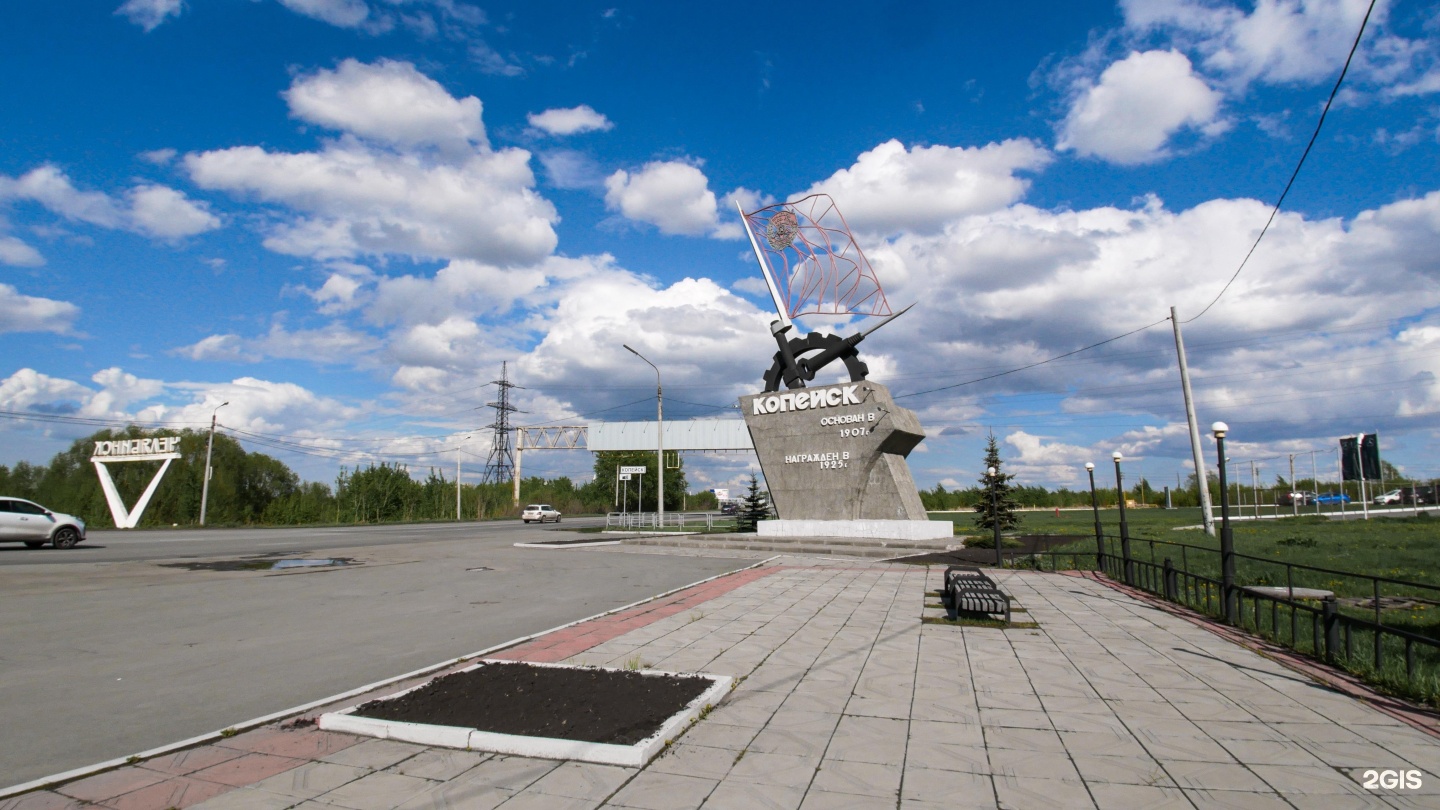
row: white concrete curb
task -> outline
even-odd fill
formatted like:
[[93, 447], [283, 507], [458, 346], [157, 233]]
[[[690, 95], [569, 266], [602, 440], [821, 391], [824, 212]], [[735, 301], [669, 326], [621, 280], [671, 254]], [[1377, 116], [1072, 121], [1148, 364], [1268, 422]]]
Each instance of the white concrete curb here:
[[[706, 706], [713, 706], [728, 692], [734, 681], [734, 677], [701, 673], [677, 673], [654, 670], [638, 670], [640, 675], [661, 676], [703, 677], [712, 681], [712, 685], [664, 723], [654, 734], [632, 745], [609, 744], [481, 731], [477, 729], [403, 722], [353, 716], [356, 707], [321, 715], [318, 724], [321, 729], [404, 741], [418, 744], [539, 758], [573, 760], [630, 767], [642, 767], [659, 752], [670, 739], [704, 711]], [[624, 669], [577, 667], [562, 664], [488, 660], [458, 671], [466, 673], [487, 665], [524, 665], [565, 669], [599, 669], [623, 673]], [[424, 686], [428, 683], [379, 699], [392, 700]]]
[[217, 730], [124, 757], [100, 762], [0, 789], [0, 798], [5, 798], [64, 782], [226, 738], [234, 734], [315, 709], [451, 666], [457, 662], [478, 658], [586, 622], [629, 609], [732, 574], [762, 566], [785, 555], [774, 555], [751, 565], [710, 577], [619, 607], [542, 631], [498, 644], [473, 653], [349, 690], [342, 693], [263, 716], [240, 722], [221, 730]]
[[557, 544], [538, 542], [520, 542], [512, 544], [513, 547], [524, 548], [536, 548], [552, 550], [577, 549], [599, 546], [619, 545], [621, 540], [598, 540], [592, 542]]

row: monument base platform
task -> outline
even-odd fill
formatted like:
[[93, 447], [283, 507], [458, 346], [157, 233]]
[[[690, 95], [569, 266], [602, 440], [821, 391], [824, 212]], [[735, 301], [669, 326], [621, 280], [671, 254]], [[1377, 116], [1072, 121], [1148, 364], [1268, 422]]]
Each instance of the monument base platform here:
[[757, 533], [759, 537], [838, 537], [906, 540], [929, 540], [950, 538], [954, 536], [953, 523], [945, 521], [859, 519], [855, 520], [806, 520], [765, 520], [757, 523]]

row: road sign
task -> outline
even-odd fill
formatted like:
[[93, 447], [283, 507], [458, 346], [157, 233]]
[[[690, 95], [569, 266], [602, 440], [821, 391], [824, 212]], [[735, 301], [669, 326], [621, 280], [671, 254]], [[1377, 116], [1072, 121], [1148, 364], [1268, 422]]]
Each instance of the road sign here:
[[621, 466], [620, 469], [621, 474], [634, 474], [641, 475], [645, 474], [647, 469], [646, 466], [641, 465], [639, 466]]
[[623, 473], [619, 475], [619, 480], [626, 481], [631, 480], [631, 474], [627, 473]]

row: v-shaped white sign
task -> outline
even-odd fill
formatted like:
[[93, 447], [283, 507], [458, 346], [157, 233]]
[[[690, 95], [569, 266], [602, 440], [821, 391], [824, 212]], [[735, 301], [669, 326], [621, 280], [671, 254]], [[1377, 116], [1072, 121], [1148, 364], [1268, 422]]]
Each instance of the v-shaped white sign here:
[[[179, 452], [125, 457], [108, 457], [102, 461], [98, 456], [91, 459], [95, 466], [116, 527], [124, 529], [134, 528], [138, 523], [156, 490], [160, 481], [173, 460], [180, 458]], [[106, 466], [106, 462], [148, 461], [163, 460], [163, 463], [135, 505], [133, 512], [127, 510]]]

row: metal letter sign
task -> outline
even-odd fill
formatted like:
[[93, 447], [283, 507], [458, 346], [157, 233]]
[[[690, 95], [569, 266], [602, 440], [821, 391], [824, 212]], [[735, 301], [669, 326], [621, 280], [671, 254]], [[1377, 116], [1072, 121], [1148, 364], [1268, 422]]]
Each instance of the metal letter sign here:
[[639, 465], [637, 466], [621, 466], [620, 471], [623, 474], [645, 474], [647, 470], [647, 466]]
[[618, 480], [625, 481], [631, 480], [631, 473], [621, 473]]
[[[180, 436], [168, 436], [137, 439], [104, 441], [96, 442], [91, 460], [95, 464], [100, 482], [117, 528], [128, 529], [136, 526], [172, 461], [181, 457], [176, 450], [180, 442]], [[133, 512], [127, 510], [105, 465], [109, 462], [125, 462], [130, 461], [164, 461], [137, 502]]]

